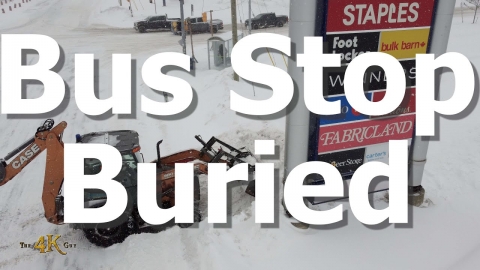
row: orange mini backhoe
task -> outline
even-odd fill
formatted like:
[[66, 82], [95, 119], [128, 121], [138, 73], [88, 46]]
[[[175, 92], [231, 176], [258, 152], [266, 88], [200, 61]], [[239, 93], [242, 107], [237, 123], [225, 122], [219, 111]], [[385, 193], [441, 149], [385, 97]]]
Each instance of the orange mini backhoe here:
[[[47, 221], [54, 224], [63, 224], [63, 196], [61, 192], [64, 176], [64, 152], [63, 133], [67, 126], [66, 121], [54, 126], [53, 119], [48, 119], [42, 126], [38, 128], [34, 136], [1, 159], [0, 160], [0, 186], [4, 185], [13, 179], [33, 160], [43, 151], [47, 150], [45, 173], [42, 200]], [[98, 226], [87, 227], [81, 226], [74, 227], [83, 229], [88, 241], [100, 246], [107, 246], [121, 242], [130, 234], [139, 232], [143, 228], [152, 226], [142, 220], [136, 207], [137, 185], [137, 164], [144, 162], [140, 149], [138, 132], [130, 130], [117, 130], [119, 131], [97, 132], [77, 136], [77, 143], [102, 143], [112, 145], [122, 154], [122, 168], [118, 176], [113, 179], [123, 184], [134, 206], [125, 214], [129, 217], [120, 225], [113, 228]], [[199, 208], [200, 190], [198, 174], [208, 174], [208, 163], [224, 162], [230, 168], [237, 164], [246, 162], [246, 158], [253, 155], [248, 151], [241, 151], [213, 137], [208, 142], [204, 142], [199, 135], [195, 137], [203, 146], [201, 150], [192, 149], [161, 157], [160, 152], [161, 141], [157, 142], [157, 160], [153, 161], [157, 166], [157, 205], [162, 208], [168, 208], [175, 205], [175, 163], [195, 162], [195, 173], [194, 182], [195, 222], [201, 221], [201, 217]], [[103, 206], [107, 200], [106, 195], [103, 191], [95, 189], [84, 191], [84, 208], [95, 208]], [[85, 159], [84, 168], [84, 174], [97, 174], [101, 169], [101, 164], [99, 160], [93, 159]], [[254, 181], [251, 181], [246, 192], [254, 197]], [[254, 173], [254, 166], [249, 164], [250, 173]], [[183, 228], [192, 224], [177, 224]], [[218, 150], [213, 148], [219, 144]]]

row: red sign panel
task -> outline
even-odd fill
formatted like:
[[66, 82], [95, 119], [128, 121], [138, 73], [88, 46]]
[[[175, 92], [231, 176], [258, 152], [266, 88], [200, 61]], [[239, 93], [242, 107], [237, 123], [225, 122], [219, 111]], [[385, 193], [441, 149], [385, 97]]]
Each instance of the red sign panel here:
[[368, 1], [336, 0], [334, 1], [329, 1], [328, 8], [327, 32], [353, 31], [370, 30], [397, 28], [426, 27], [430, 27], [434, 9], [435, 0], [370, 0]]
[[[382, 116], [371, 116], [371, 118], [375, 118], [387, 116], [393, 116], [407, 114], [416, 112], [416, 100], [415, 95], [416, 91], [415, 87], [410, 89], [406, 89], [405, 95], [404, 99], [398, 108], [393, 111], [389, 114]], [[384, 97], [386, 93], [386, 91], [382, 91], [378, 92], [374, 92], [372, 98], [374, 103], [375, 102], [381, 101]]]
[[415, 115], [411, 114], [387, 119], [377, 120], [362, 121], [345, 124], [323, 126], [320, 128], [318, 145], [318, 153], [323, 153], [343, 149], [347, 150], [348, 149], [387, 142], [390, 140], [398, 140], [409, 139], [413, 137]]

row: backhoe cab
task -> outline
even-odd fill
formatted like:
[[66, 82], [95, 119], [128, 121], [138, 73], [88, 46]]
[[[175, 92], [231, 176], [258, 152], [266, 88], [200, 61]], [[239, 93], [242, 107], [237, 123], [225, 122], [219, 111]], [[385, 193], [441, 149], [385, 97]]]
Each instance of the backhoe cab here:
[[[141, 219], [137, 207], [137, 164], [145, 162], [140, 152], [139, 137], [137, 132], [130, 130], [118, 130], [120, 131], [97, 132], [76, 136], [76, 143], [88, 143], [107, 144], [113, 146], [122, 154], [122, 167], [120, 172], [114, 179], [122, 184], [127, 191], [129, 199], [129, 206], [122, 217], [120, 225], [116, 224], [108, 228], [109, 224], [71, 224], [74, 228], [83, 230], [88, 240], [96, 245], [105, 247], [122, 242], [129, 234], [141, 232], [146, 228], [153, 229], [154, 227]], [[42, 199], [46, 218], [52, 224], [63, 224], [63, 198], [61, 192], [64, 176], [64, 155], [63, 132], [67, 126], [67, 122], [62, 122], [54, 127], [54, 120], [48, 119], [37, 131], [32, 138], [15, 149], [0, 160], [0, 187], [12, 179], [35, 158], [47, 148], [46, 166]], [[199, 174], [208, 174], [208, 163], [225, 163], [229, 169], [237, 164], [247, 162], [247, 158], [255, 159], [249, 151], [242, 151], [214, 137], [205, 143], [199, 135], [194, 137], [204, 146], [199, 150], [191, 149], [163, 157], [162, 158], [160, 148], [162, 141], [156, 143], [157, 158], [154, 162], [157, 168], [157, 203], [160, 208], [169, 208], [175, 205], [175, 163], [184, 163], [191, 162], [195, 163], [194, 190], [194, 222], [201, 221]], [[84, 208], [95, 208], [102, 207], [107, 199], [105, 192], [97, 189], [87, 189], [84, 193]], [[83, 172], [87, 175], [96, 174], [101, 171], [101, 161], [93, 159], [85, 159]], [[246, 191], [250, 195], [255, 196], [255, 186], [254, 181], [250, 181]], [[255, 169], [254, 164], [249, 164], [249, 171], [252, 175]], [[187, 227], [193, 224], [177, 224], [181, 227]]]

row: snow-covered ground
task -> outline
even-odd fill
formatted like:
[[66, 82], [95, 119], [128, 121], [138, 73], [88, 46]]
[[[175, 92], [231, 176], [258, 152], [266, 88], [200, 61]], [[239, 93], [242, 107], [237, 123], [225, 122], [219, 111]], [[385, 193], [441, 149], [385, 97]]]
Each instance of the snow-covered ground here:
[[[477, 97], [469, 114], [461, 118], [441, 118], [438, 139], [431, 142], [423, 183], [430, 203], [427, 208], [412, 208], [410, 225], [392, 225], [385, 223], [378, 226], [365, 226], [354, 218], [347, 202], [337, 202], [321, 206], [324, 210], [342, 203], [346, 211], [344, 221], [330, 226], [315, 226], [303, 232], [293, 228], [279, 210], [277, 226], [265, 228], [254, 222], [254, 201], [243, 193], [243, 187], [236, 187], [232, 192], [233, 202], [231, 228], [219, 228], [207, 223], [208, 212], [197, 228], [181, 229], [176, 226], [157, 234], [130, 235], [124, 242], [105, 249], [92, 246], [79, 231], [73, 231], [67, 226], [55, 226], [44, 220], [41, 199], [45, 159], [45, 154], [33, 161], [15, 180], [0, 188], [0, 268], [11, 269], [43, 268], [114, 269], [287, 269], [310, 268], [362, 269], [480, 269], [480, 185], [476, 177], [480, 172], [480, 121], [480, 110], [476, 107]], [[162, 153], [166, 155], [183, 149], [200, 147], [193, 135], [202, 135], [205, 140], [215, 135], [236, 146], [246, 146], [253, 150], [253, 140], [266, 138], [275, 139], [278, 145], [283, 146], [285, 119], [249, 118], [236, 114], [229, 109], [229, 90], [233, 89], [245, 96], [261, 99], [267, 98], [271, 92], [258, 86], [253, 87], [245, 82], [235, 83], [231, 80], [232, 70], [214, 71], [208, 69], [206, 41], [210, 34], [194, 35], [195, 53], [199, 63], [194, 74], [173, 70], [168, 73], [186, 79], [195, 91], [193, 106], [179, 117], [151, 117], [140, 111], [140, 94], [162, 101], [164, 97], [150, 89], [143, 82], [140, 70], [147, 57], [160, 52], [179, 52], [178, 37], [168, 33], [137, 34], [131, 28], [132, 22], [154, 13], [153, 5], [146, 0], [135, 0], [138, 10], [134, 7], [134, 18], [130, 18], [126, 0], [120, 9], [117, 0], [91, 1], [31, 0], [21, 12], [0, 14], [0, 33], [25, 34], [29, 33], [50, 35], [59, 43], [65, 53], [65, 62], [60, 72], [70, 91], [64, 104], [52, 114], [37, 116], [0, 116], [0, 156], [4, 156], [15, 147], [31, 137], [45, 118], [52, 117], [58, 122], [64, 120], [70, 124], [64, 135], [64, 142], [74, 142], [74, 134], [113, 129], [133, 129], [139, 132], [142, 151], [147, 161], [155, 159], [155, 143], [163, 138]], [[78, 110], [75, 102], [74, 53], [94, 53], [99, 62], [99, 96], [106, 99], [111, 93], [111, 53], [131, 53], [134, 67], [133, 93], [135, 97], [135, 114], [125, 117], [107, 115], [95, 118], [86, 116]], [[477, 45], [480, 40], [480, 24], [461, 23], [461, 16], [455, 16], [448, 50], [464, 53], [476, 67], [480, 67], [480, 52]], [[19, 242], [33, 243], [40, 235], [61, 234], [63, 240], [78, 244], [76, 249], [68, 249], [66, 257], [55, 253], [41, 254], [36, 251], [20, 248]], [[229, 23], [229, 0], [185, 0], [188, 17], [190, 4], [195, 4], [195, 15], [199, 16], [202, 10], [218, 10], [213, 15]], [[288, 0], [253, 0], [254, 14], [267, 11], [288, 14]], [[157, 0], [157, 12], [175, 17], [179, 16], [177, 0], [167, 0], [167, 8], [161, 7], [161, 1]], [[442, 83], [441, 98], [446, 99], [451, 95], [454, 83], [453, 76], [446, 74]], [[375, 194], [373, 202], [376, 208], [388, 207], [382, 194]], [[26, 96], [33, 98], [39, 96], [42, 90], [37, 86], [30, 86]], [[286, 69], [282, 55], [274, 54], [273, 59], [277, 67]], [[247, 16], [247, 1], [237, 0], [241, 11]], [[272, 28], [267, 31], [287, 35], [288, 28]], [[268, 54], [262, 53], [258, 60], [263, 63], [272, 64]], [[202, 178], [202, 195], [206, 203], [206, 178]], [[283, 153], [276, 162], [279, 169], [283, 164]], [[28, 57], [28, 62], [34, 62], [36, 57]]]

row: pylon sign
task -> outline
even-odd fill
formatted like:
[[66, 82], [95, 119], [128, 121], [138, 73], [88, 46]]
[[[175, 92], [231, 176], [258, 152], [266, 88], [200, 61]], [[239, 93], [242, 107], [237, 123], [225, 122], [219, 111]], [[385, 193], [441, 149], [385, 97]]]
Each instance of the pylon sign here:
[[[415, 55], [429, 53], [429, 44], [436, 6], [436, 0], [361, 0], [357, 1], [345, 0], [319, 1], [319, 9], [325, 13], [318, 16], [316, 35], [324, 37], [328, 53], [341, 54], [342, 66], [338, 68], [324, 68], [324, 97], [330, 101], [341, 100], [341, 114], [332, 116], [311, 115], [310, 124], [309, 161], [324, 161], [336, 166], [346, 181], [350, 179], [356, 169], [366, 162], [377, 161], [388, 163], [388, 141], [407, 139], [412, 143], [415, 126], [415, 102], [416, 84]], [[344, 91], [344, 77], [347, 66], [359, 55], [368, 52], [383, 52], [391, 55], [399, 60], [405, 71], [407, 89], [404, 100], [397, 109], [384, 116], [365, 116], [354, 110], [347, 101]], [[379, 67], [371, 67], [365, 72], [364, 81], [365, 96], [372, 102], [379, 101], [385, 96], [387, 81], [385, 72]], [[389, 185], [385, 186], [378, 185], [374, 191], [385, 190]], [[323, 180], [319, 178], [317, 183], [321, 184]]]

